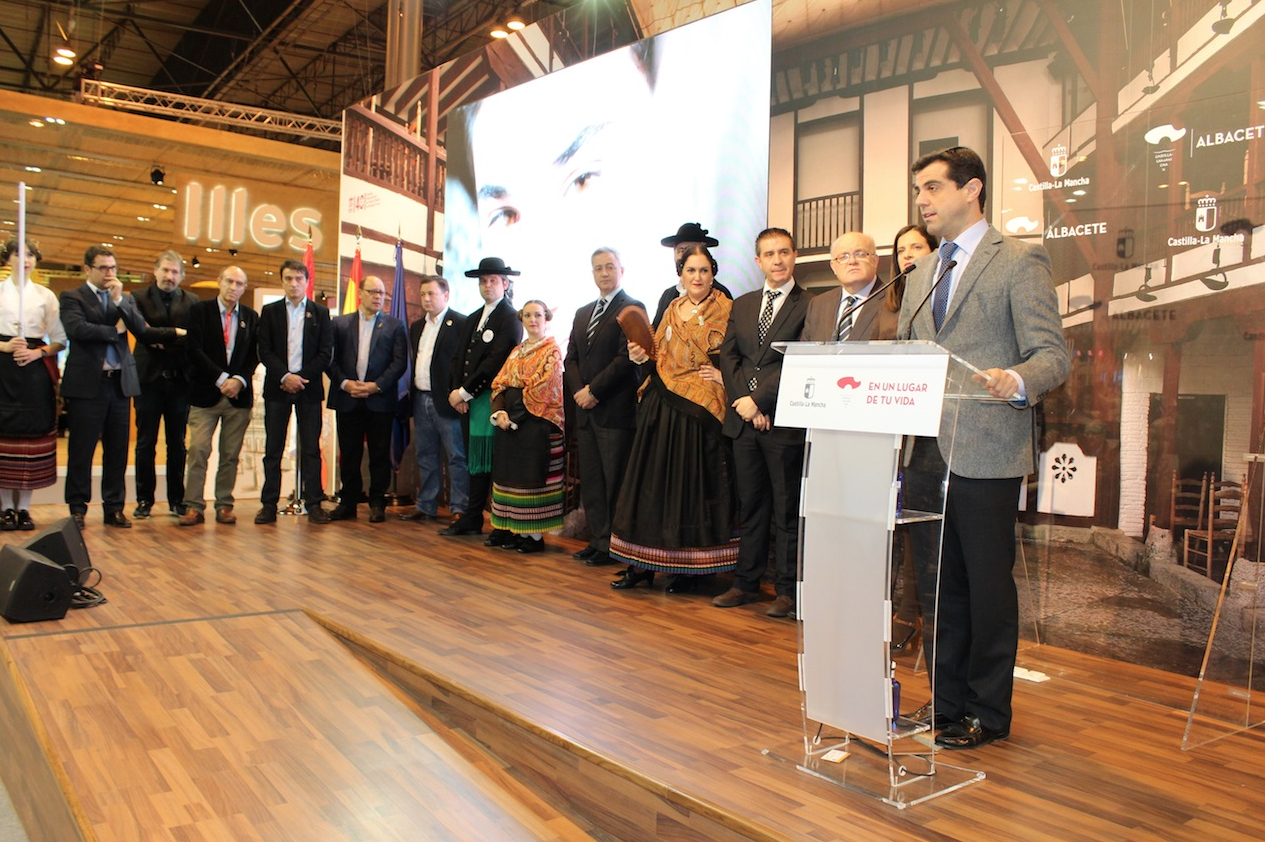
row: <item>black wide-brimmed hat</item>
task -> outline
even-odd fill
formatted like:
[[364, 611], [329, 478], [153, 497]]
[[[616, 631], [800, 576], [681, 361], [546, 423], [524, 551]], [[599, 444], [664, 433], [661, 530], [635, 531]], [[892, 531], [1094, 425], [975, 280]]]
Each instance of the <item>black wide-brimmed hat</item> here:
[[499, 257], [486, 257], [481, 260], [478, 268], [473, 270], [469, 270], [464, 273], [466, 277], [474, 278], [489, 275], [517, 276], [521, 274], [519, 271], [514, 270], [510, 267]]
[[702, 228], [699, 223], [690, 222], [682, 224], [675, 235], [666, 237], [661, 240], [661, 245], [674, 248], [681, 243], [700, 243], [709, 247], [719, 246], [719, 241], [713, 237], [709, 236], [707, 229]]

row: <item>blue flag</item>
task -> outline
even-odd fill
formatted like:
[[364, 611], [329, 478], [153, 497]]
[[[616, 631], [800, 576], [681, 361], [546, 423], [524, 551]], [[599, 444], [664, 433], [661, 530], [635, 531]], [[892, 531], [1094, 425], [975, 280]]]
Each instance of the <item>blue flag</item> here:
[[[411, 348], [407, 358], [406, 373], [399, 379], [397, 395], [397, 406], [393, 424], [390, 454], [393, 469], [398, 469], [403, 453], [409, 442], [409, 388], [413, 378], [413, 353]], [[402, 241], [397, 240], [395, 251], [395, 276], [392, 290], [389, 315], [399, 319], [407, 328], [409, 324], [405, 288], [405, 277], [402, 253]]]

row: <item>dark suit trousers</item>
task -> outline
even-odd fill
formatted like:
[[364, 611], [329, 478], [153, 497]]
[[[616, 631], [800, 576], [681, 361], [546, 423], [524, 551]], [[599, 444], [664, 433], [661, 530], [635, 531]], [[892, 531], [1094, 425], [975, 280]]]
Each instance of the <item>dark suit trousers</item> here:
[[583, 426], [577, 426], [576, 440], [579, 463], [580, 489], [591, 539], [591, 546], [608, 553], [612, 518], [635, 433], [634, 429], [612, 428], [601, 426], [589, 419]]
[[137, 502], [155, 502], [156, 486], [155, 458], [160, 420], [164, 426], [166, 450], [166, 498], [169, 506], [174, 507], [183, 503], [186, 456], [185, 438], [190, 405], [188, 383], [182, 379], [159, 378], [142, 386], [142, 393], [134, 398], [137, 434], [134, 460], [136, 495]]
[[123, 509], [125, 500], [125, 477], [129, 436], [131, 402], [122, 392], [121, 372], [112, 372], [110, 378], [104, 376], [96, 398], [67, 398], [69, 436], [65, 490], [65, 499], [71, 513], [85, 513], [91, 500], [92, 461], [98, 442], [102, 444], [102, 475], [101, 490], [104, 513], [108, 515]]
[[803, 440], [789, 442], [770, 433], [757, 432], [750, 423], [744, 423], [741, 432], [733, 441], [734, 466], [739, 500], [739, 555], [734, 577], [734, 586], [746, 591], [759, 591], [761, 579], [768, 566], [771, 534], [774, 538], [776, 594], [794, 597], [797, 575], [797, 555], [799, 504], [804, 449]]
[[366, 441], [368, 446], [370, 483], [369, 494], [369, 506], [383, 507], [391, 473], [390, 450], [393, 416], [392, 412], [373, 412], [361, 404], [355, 410], [337, 412], [340, 474], [342, 485], [340, 493], [340, 503], [352, 508], [359, 503], [363, 489], [361, 467]]
[[[1018, 644], [1018, 598], [1013, 576], [1018, 496], [1022, 478], [972, 479], [950, 474], [942, 535], [934, 522], [911, 529], [925, 629], [935, 629], [928, 658], [932, 666], [936, 715], [955, 718], [974, 713], [985, 727], [1008, 732], [1012, 715], [1013, 672]], [[919, 439], [906, 475], [906, 507], [934, 510], [944, 466], [934, 439]], [[938, 596], [936, 575], [937, 537], [940, 541]]]
[[295, 414], [303, 499], [309, 510], [320, 503], [324, 496], [321, 484], [319, 439], [321, 427], [321, 403], [316, 401], [294, 402], [282, 399], [266, 399], [264, 404], [265, 450], [263, 459], [264, 481], [261, 493], [261, 504], [265, 507], [276, 507], [280, 497], [281, 475], [281, 463], [286, 444], [291, 409]]

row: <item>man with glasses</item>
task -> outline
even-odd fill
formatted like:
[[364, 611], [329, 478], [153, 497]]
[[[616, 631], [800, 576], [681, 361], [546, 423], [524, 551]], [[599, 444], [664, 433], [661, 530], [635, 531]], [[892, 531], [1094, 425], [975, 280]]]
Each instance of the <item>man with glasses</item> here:
[[128, 331], [144, 342], [170, 342], [185, 335], [185, 329], [176, 327], [150, 328], [130, 295], [123, 292], [115, 256], [108, 247], [93, 245], [86, 250], [84, 258], [85, 284], [60, 294], [61, 319], [71, 346], [61, 384], [61, 396], [66, 400], [69, 423], [69, 433], [65, 498], [73, 519], [82, 529], [91, 495], [92, 461], [99, 441], [102, 446], [102, 472], [101, 490], [105, 525], [128, 529], [132, 524], [123, 512], [131, 400], [141, 392], [136, 364], [125, 336]]
[[885, 307], [885, 295], [878, 296], [861, 306], [857, 307], [882, 284], [877, 281], [878, 259], [873, 238], [861, 232], [847, 232], [835, 240], [831, 247], [831, 267], [841, 286], [818, 295], [810, 302], [802, 340], [818, 342], [888, 340], [896, 338], [898, 314]]
[[369, 494], [370, 524], [385, 521], [385, 497], [390, 479], [390, 443], [393, 417], [398, 405], [398, 382], [408, 368], [408, 333], [403, 321], [382, 312], [387, 298], [385, 284], [380, 277], [367, 276], [360, 283], [360, 310], [333, 319], [333, 357], [329, 366], [330, 388], [328, 407], [336, 412], [341, 484], [339, 505], [330, 512], [330, 520], [355, 520], [363, 488], [361, 463], [367, 441], [370, 479]]

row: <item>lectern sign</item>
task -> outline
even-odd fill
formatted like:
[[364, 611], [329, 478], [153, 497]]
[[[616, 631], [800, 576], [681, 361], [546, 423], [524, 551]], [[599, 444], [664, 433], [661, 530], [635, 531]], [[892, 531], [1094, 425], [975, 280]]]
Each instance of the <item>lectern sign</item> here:
[[784, 361], [775, 420], [778, 426], [934, 436], [938, 435], [948, 363], [948, 354], [902, 356], [877, 354], [805, 355], [789, 354]]

